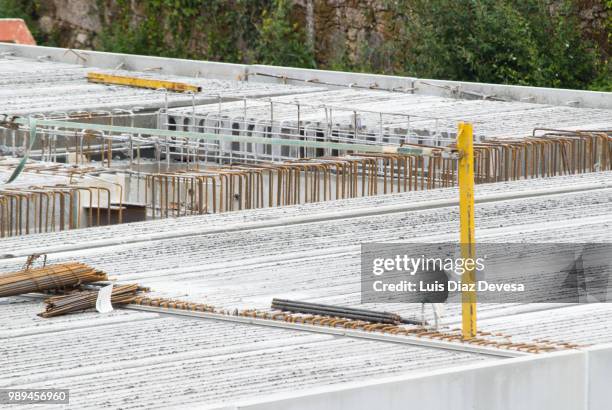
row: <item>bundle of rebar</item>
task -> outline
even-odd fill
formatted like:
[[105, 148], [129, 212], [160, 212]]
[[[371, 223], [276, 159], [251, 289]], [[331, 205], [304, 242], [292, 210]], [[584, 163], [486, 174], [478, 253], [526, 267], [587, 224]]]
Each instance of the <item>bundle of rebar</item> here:
[[27, 268], [21, 271], [5, 274], [0, 276], [0, 297], [14, 296], [34, 292], [38, 292], [55, 289], [69, 289], [83, 284], [107, 280], [107, 275], [103, 272], [93, 268], [85, 264], [76, 262], [49, 265], [39, 268]]
[[[46, 310], [38, 315], [42, 317], [47, 318], [90, 309], [95, 307], [98, 296], [99, 289], [97, 290], [90, 290], [78, 291], [65, 295], [55, 296], [45, 299]], [[111, 305], [115, 306], [130, 303], [135, 299], [137, 294], [145, 289], [136, 284], [128, 284], [113, 287], [111, 297]]]
[[280, 299], [274, 298], [272, 302], [272, 309], [291, 312], [325, 316], [358, 320], [374, 323], [379, 323], [395, 325], [404, 324], [423, 325], [422, 321], [404, 318], [399, 315], [393, 313], [368, 310], [364, 309], [343, 307], [330, 305]]

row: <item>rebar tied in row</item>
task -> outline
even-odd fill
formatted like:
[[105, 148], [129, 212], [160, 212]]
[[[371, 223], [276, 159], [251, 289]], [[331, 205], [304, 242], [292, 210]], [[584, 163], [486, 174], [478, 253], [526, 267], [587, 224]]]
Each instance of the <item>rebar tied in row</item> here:
[[145, 296], [137, 296], [131, 304], [163, 309], [198, 312], [229, 316], [237, 316], [296, 324], [348, 329], [402, 336], [415, 336], [420, 338], [470, 344], [481, 346], [487, 346], [502, 349], [539, 353], [576, 348], [580, 346], [572, 343], [557, 341], [512, 342], [510, 336], [499, 333], [478, 332], [476, 337], [464, 341], [459, 330], [441, 331], [434, 330], [425, 326], [420, 326], [375, 322], [367, 320], [360, 320], [348, 318], [341, 315], [326, 315], [294, 313], [281, 311], [268, 311], [256, 309], [223, 309], [207, 304], [164, 298], [153, 298]]
[[456, 178], [456, 164], [449, 159], [440, 157], [428, 158], [411, 155], [374, 154], [355, 154], [345, 157], [323, 157], [275, 163], [251, 164], [234, 164], [230, 166], [152, 174], [146, 176], [146, 204], [152, 211], [153, 217], [165, 217], [222, 212], [238, 210], [280, 206], [417, 190], [453, 186]]
[[[92, 186], [54, 185], [56, 186], [37, 186], [0, 189], [0, 238], [35, 233], [60, 231], [79, 228], [83, 226], [97, 226], [111, 224], [111, 191], [107, 188]], [[85, 199], [89, 202], [88, 212], [81, 215], [81, 210]], [[105, 200], [108, 206], [101, 206]]]
[[608, 170], [612, 170], [612, 134], [606, 131], [596, 132], [562, 131], [547, 133], [543, 135], [516, 139], [493, 140], [486, 142], [474, 144], [475, 164], [475, 175], [477, 182], [492, 182], [575, 174]]
[[[432, 155], [378, 154], [356, 153], [340, 157], [318, 157], [279, 162], [231, 165], [152, 174], [146, 176], [146, 203], [153, 217], [165, 217], [223, 212], [238, 210], [291, 205], [312, 202], [457, 186], [457, 158], [442, 155], [444, 150], [429, 146]], [[516, 140], [499, 140], [475, 145], [475, 178], [477, 183], [485, 183], [572, 174], [612, 169], [612, 138], [605, 133], [578, 132], [564, 135], [547, 135]]]

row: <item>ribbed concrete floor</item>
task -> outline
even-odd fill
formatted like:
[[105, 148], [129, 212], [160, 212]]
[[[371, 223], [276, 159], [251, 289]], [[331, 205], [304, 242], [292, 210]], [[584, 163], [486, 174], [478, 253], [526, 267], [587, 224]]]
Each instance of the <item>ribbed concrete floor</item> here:
[[[92, 312], [47, 320], [34, 316], [43, 309], [41, 302], [10, 300], [0, 302], [2, 353], [10, 358], [0, 385], [16, 387], [70, 387], [73, 408], [132, 407], [160, 408], [180, 404], [221, 404], [274, 393], [424, 371], [492, 359], [479, 355], [450, 351], [239, 324], [177, 318], [120, 309], [104, 316]], [[456, 241], [458, 218], [456, 206], [388, 213], [381, 215], [341, 218], [330, 221], [316, 221], [319, 216], [349, 209], [362, 210], [390, 205], [456, 198], [455, 188], [281, 208], [184, 218], [7, 239], [2, 241], [3, 254], [38, 249], [43, 252], [65, 245], [66, 252], [50, 252], [49, 263], [75, 259], [91, 264], [124, 281], [151, 286], [157, 295], [183, 298], [229, 308], [267, 308], [273, 296], [352, 306], [359, 305], [359, 243], [365, 241]], [[531, 242], [612, 241], [612, 217], [609, 212], [612, 199], [612, 187], [594, 190], [477, 204], [478, 241]], [[542, 339], [589, 344], [612, 342], [612, 309], [605, 305], [488, 304], [479, 306], [479, 325], [482, 330], [501, 332], [516, 341]], [[612, 181], [612, 172], [571, 177], [478, 186], [478, 197], [500, 193], [529, 193], [560, 186], [605, 186]], [[379, 304], [369, 307], [416, 315], [420, 306]], [[297, 214], [313, 218], [313, 222], [271, 226], [276, 220]], [[448, 305], [444, 325], [455, 328], [459, 320], [459, 305]], [[22, 267], [24, 257], [0, 260], [1, 273]], [[112, 245], [102, 242], [111, 238], [137, 242]], [[236, 231], [219, 233], [213, 230], [234, 225]], [[155, 230], [162, 236], [156, 240], [146, 240]], [[265, 224], [255, 229], [248, 225], [254, 222]], [[79, 250], [84, 243], [94, 247]], [[163, 239], [178, 232], [177, 237]]]
[[[577, 129], [609, 129], [612, 124], [612, 110], [578, 108], [566, 106], [555, 106], [522, 102], [510, 102], [483, 100], [468, 100], [453, 98], [369, 90], [343, 89], [304, 95], [290, 95], [274, 97], [273, 114], [268, 101], [248, 101], [246, 107], [247, 118], [259, 127], [273, 119], [275, 123], [285, 128], [293, 128], [292, 133], [296, 134], [298, 114], [296, 103], [301, 104], [299, 112], [302, 130], [318, 128], [325, 130], [330, 122], [336, 130], [344, 130], [348, 139], [353, 137], [355, 120], [358, 124], [361, 137], [365, 142], [367, 136], [380, 135], [381, 125], [386, 135], [402, 141], [407, 132], [432, 135], [455, 136], [458, 121], [467, 121], [474, 125], [475, 135], [489, 138], [522, 137], [531, 135], [534, 128]], [[207, 127], [215, 127], [219, 115], [230, 124], [233, 118], [237, 121], [244, 117], [245, 103], [239, 102], [196, 106], [196, 120], [209, 118], [211, 122], [205, 123]], [[178, 124], [190, 121], [194, 112], [192, 107], [170, 109], [169, 116]], [[379, 112], [388, 113], [381, 117]], [[332, 109], [331, 114], [324, 107]]]
[[42, 302], [4, 302], [0, 303], [3, 324], [14, 322], [0, 332], [1, 352], [5, 359], [0, 384], [1, 388], [70, 388], [70, 408], [166, 408], [171, 405], [220, 404], [284, 392], [295, 392], [314, 387], [369, 380], [401, 374], [458, 366], [464, 364], [496, 359], [474, 354], [300, 332], [221, 322], [170, 318], [152, 314], [119, 310], [105, 315], [87, 313], [55, 318], [51, 320], [34, 317], [43, 307]]
[[[0, 114], [45, 114], [84, 110], [88, 111], [103, 110], [111, 110], [117, 108], [132, 109], [137, 106], [143, 109], [157, 109], [165, 107], [165, 92], [139, 88], [89, 83], [86, 78], [87, 73], [93, 71], [132, 76], [153, 78], [170, 81], [184, 82], [202, 87], [203, 91], [196, 96], [196, 102], [216, 102], [219, 94], [226, 98], [259, 97], [317, 91], [324, 88], [311, 86], [295, 86], [249, 82], [175, 76], [163, 74], [156, 71], [143, 72], [120, 70], [103, 70], [71, 64], [29, 59], [20, 57], [0, 56]], [[170, 106], [192, 105], [192, 95], [177, 93], [168, 93], [168, 102]]]

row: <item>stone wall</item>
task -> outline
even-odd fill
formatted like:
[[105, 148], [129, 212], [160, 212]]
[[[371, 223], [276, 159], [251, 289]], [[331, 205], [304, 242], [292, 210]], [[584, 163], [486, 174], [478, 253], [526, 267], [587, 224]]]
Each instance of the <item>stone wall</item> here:
[[[320, 66], [333, 68], [335, 62], [346, 61], [350, 63], [369, 58], [368, 50], [397, 34], [397, 23], [403, 16], [394, 15], [397, 11], [388, 5], [394, 3], [387, 0], [290, 0], [293, 6], [293, 17], [305, 30], [309, 41], [314, 47], [316, 59]], [[74, 48], [96, 48], [98, 44], [98, 37], [105, 25], [111, 24], [120, 12], [116, 0], [47, 0], [41, 3], [38, 20], [40, 30], [56, 40], [59, 46]], [[585, 34], [595, 39], [609, 55], [609, 45], [606, 26], [608, 17], [603, 0], [576, 0], [581, 10], [579, 14]], [[130, 5], [134, 25], [144, 18], [141, 2], [131, 0]], [[551, 9], [555, 10], [553, 0]]]
[[[387, 5], [388, 1], [382, 0], [295, 0], [294, 5], [297, 14], [304, 23], [304, 27], [314, 27], [306, 32], [312, 33], [317, 61], [326, 66], [332, 65], [336, 61], [343, 59], [353, 63], [367, 55], [367, 49], [382, 43], [389, 34], [389, 30], [392, 25], [393, 12]], [[308, 5], [314, 10], [311, 14], [307, 13]]]
[[39, 11], [38, 27], [40, 31], [57, 41], [61, 46], [73, 48], [92, 48], [94, 45], [94, 39], [103, 29], [97, 2], [84, 0], [48, 0], [41, 3]]
[[[390, 13], [384, 0], [293, 0], [293, 18], [303, 26], [316, 53], [317, 61], [324, 65], [328, 65], [339, 59], [346, 58], [350, 61], [355, 61], [369, 45], [379, 44], [383, 41], [388, 30]], [[97, 38], [106, 24], [111, 24], [119, 9], [115, 0], [105, 0], [101, 2], [90, 0], [48, 0], [43, 2], [39, 12], [38, 24], [41, 32], [55, 38], [59, 46], [74, 48], [96, 48]], [[132, 1], [130, 6], [135, 25], [143, 18], [138, 2]]]

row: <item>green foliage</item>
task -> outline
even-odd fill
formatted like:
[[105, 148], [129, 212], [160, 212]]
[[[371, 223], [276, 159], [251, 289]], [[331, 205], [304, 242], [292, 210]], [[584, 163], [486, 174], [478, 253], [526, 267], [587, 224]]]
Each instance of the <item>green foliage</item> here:
[[99, 37], [102, 50], [135, 54], [147, 54], [171, 57], [198, 58], [216, 61], [237, 62], [253, 62], [304, 67], [314, 67], [314, 58], [312, 53], [304, 44], [304, 34], [297, 24], [291, 22], [289, 4], [284, 0], [267, 1], [255, 0], [151, 0], [143, 3], [145, 19], [135, 24], [131, 11], [131, 2], [124, 0], [117, 0], [120, 11]]
[[600, 91], [605, 91], [612, 92], [612, 61], [609, 54], [612, 43], [612, 0], [606, 0], [607, 19], [603, 30], [607, 35], [605, 40], [605, 50], [601, 50], [600, 53], [603, 57], [600, 61], [598, 71], [600, 73], [596, 79], [589, 85], [589, 90]]
[[570, 2], [563, 3], [561, 9], [551, 15], [545, 2], [537, 0], [410, 0], [397, 3], [398, 7], [412, 11], [404, 20], [403, 34], [396, 42], [394, 49], [408, 51], [396, 54], [395, 59], [402, 62], [401, 67], [396, 67], [395, 72], [423, 77], [483, 82], [520, 84], [555, 87], [584, 88], [597, 77], [601, 69], [593, 43], [582, 38], [575, 12]]
[[0, 18], [21, 18], [27, 21], [31, 20], [28, 12], [26, 3], [19, 0], [0, 0]]
[[589, 84], [588, 89], [592, 91], [601, 91], [612, 92], [612, 71], [610, 68], [608, 62], [608, 65], [600, 76], [597, 77], [593, 82]]
[[108, 23], [100, 38], [101, 48], [107, 51], [186, 58], [198, 58], [216, 61], [239, 62], [245, 60], [243, 49], [252, 49], [254, 45], [252, 40], [257, 31], [256, 26], [266, 1], [258, 0], [150, 0], [142, 3], [144, 19], [135, 23], [132, 10], [132, 2], [125, 0], [116, 0], [119, 11], [118, 16]]
[[297, 23], [291, 23], [289, 16], [289, 6], [286, 0], [275, 0], [273, 8], [270, 12], [264, 10], [261, 26], [259, 30], [259, 40], [255, 49], [256, 60], [263, 64], [304, 67], [310, 68], [315, 67], [315, 62], [313, 53], [309, 46], [304, 44], [306, 44], [304, 32], [300, 28]]
[[[150, 0], [139, 2], [128, 0], [97, 0], [104, 28], [98, 37], [96, 47], [106, 51], [231, 62], [267, 64], [357, 71], [470, 81], [603, 90], [612, 91], [612, 64], [609, 60], [609, 46], [612, 42], [612, 0], [604, 0], [608, 11], [607, 27], [588, 38], [581, 30], [576, 8], [581, 0], [419, 0], [382, 0], [382, 6], [391, 16], [384, 22], [384, 35], [374, 32], [359, 37], [361, 42], [348, 47], [344, 38], [333, 44], [328, 61], [319, 60], [293, 13], [296, 3], [289, 0]], [[62, 31], [43, 36], [35, 27], [41, 9], [46, 3], [41, 0], [0, 0], [0, 17], [20, 17], [25, 19], [39, 43], [50, 45], [61, 44]], [[379, 24], [376, 13], [364, 13], [367, 22]]]
[[134, 25], [130, 18], [129, 2], [122, 0], [117, 2], [120, 7], [119, 16], [112, 16], [112, 24], [107, 24], [99, 37], [100, 49], [104, 51], [108, 51], [131, 54], [147, 54], [163, 56], [178, 56], [172, 55], [173, 49], [169, 55], [164, 45], [162, 32], [156, 23], [156, 16], [150, 16]]
[[577, 11], [572, 3], [568, 1], [562, 2], [556, 13], [552, 17], [542, 2], [516, 0], [515, 8], [521, 12], [529, 22], [531, 36], [534, 39], [537, 53], [536, 60], [538, 67], [542, 74], [542, 78], [533, 84], [543, 86], [573, 88], [583, 88], [597, 76], [598, 57], [595, 51], [596, 46], [594, 42], [585, 40], [581, 34], [577, 17]]
[[34, 20], [37, 15], [38, 2], [34, 1], [20, 0], [0, 0], [0, 18], [20, 18], [24, 20], [30, 29], [31, 33], [35, 38], [39, 38], [39, 34], [34, 23]]
[[513, 8], [506, 2], [491, 0], [478, 1], [466, 0], [441, 0], [427, 1], [419, 0], [415, 2], [415, 22], [407, 29], [408, 37], [412, 43], [411, 53], [406, 56], [405, 63], [406, 70], [417, 72], [419, 76], [485, 82], [525, 84], [541, 81], [537, 65], [537, 47], [530, 34], [528, 22]]

